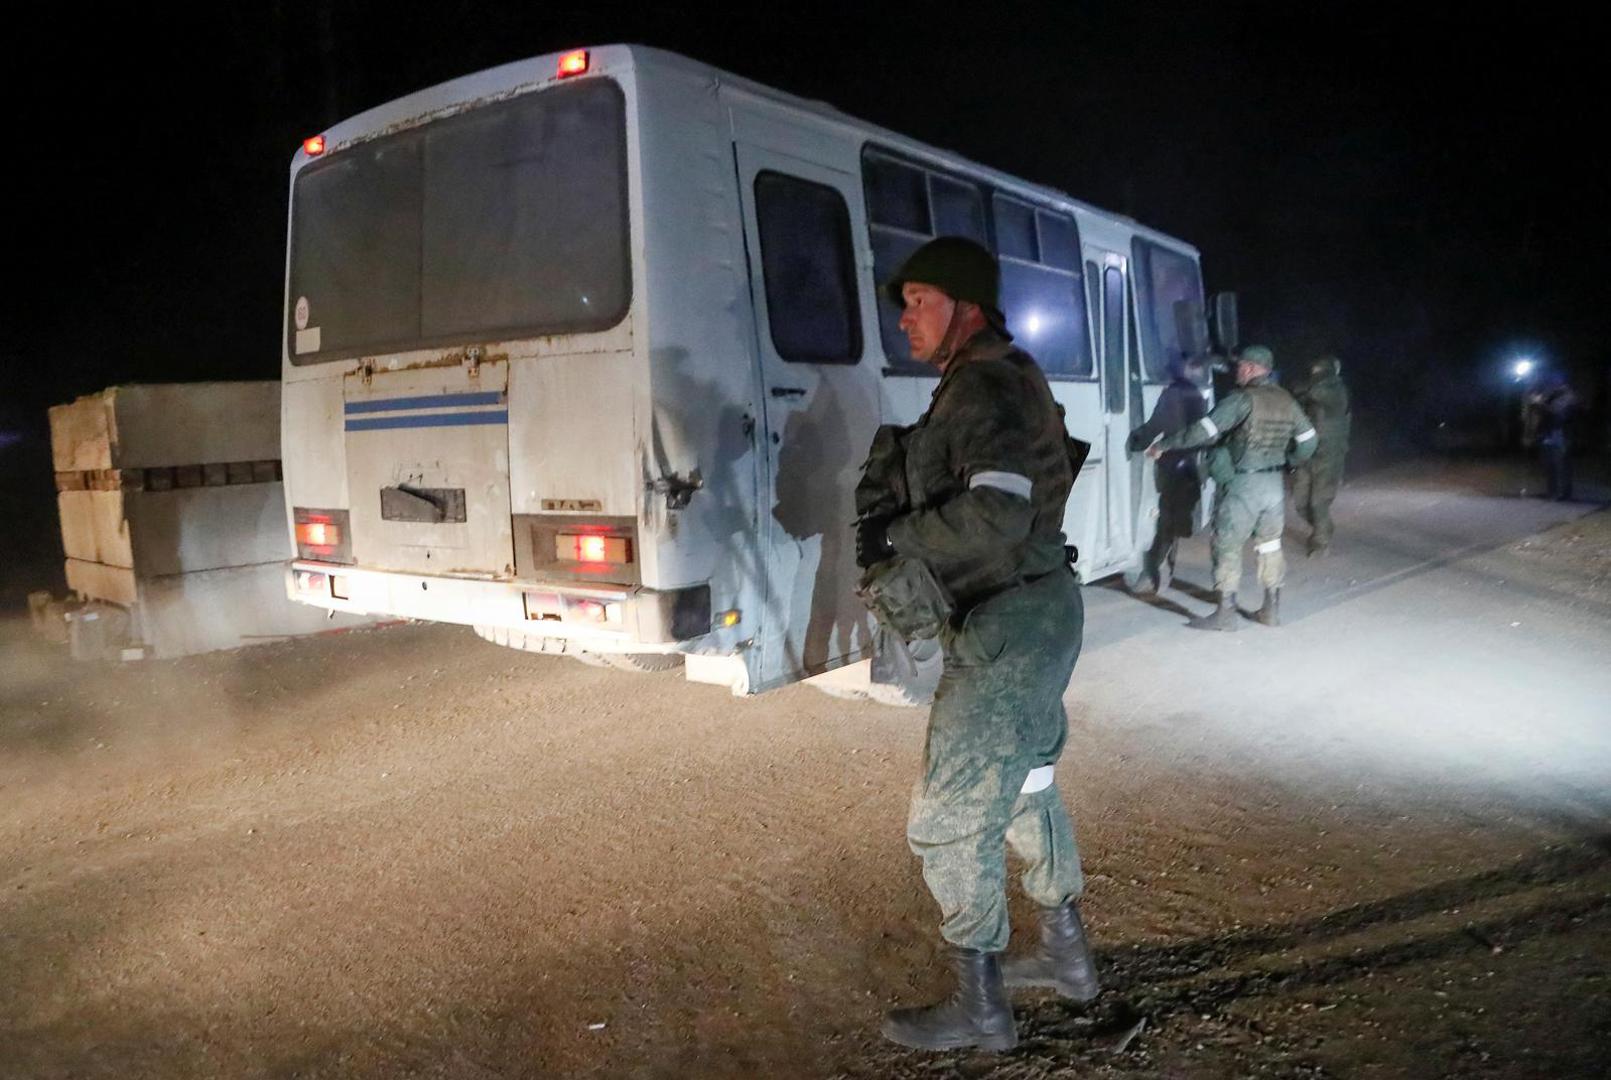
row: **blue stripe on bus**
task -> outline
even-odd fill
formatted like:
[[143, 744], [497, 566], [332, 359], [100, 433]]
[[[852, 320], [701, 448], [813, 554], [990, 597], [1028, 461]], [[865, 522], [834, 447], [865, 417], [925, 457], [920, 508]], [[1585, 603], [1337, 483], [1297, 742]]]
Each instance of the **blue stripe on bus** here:
[[507, 424], [509, 415], [507, 409], [493, 412], [418, 414], [402, 416], [346, 420], [345, 431], [381, 430], [385, 429]]
[[407, 397], [345, 402], [345, 414], [352, 414], [419, 409], [464, 406], [491, 405], [501, 403], [503, 396], [500, 392], [478, 392], [470, 393]]

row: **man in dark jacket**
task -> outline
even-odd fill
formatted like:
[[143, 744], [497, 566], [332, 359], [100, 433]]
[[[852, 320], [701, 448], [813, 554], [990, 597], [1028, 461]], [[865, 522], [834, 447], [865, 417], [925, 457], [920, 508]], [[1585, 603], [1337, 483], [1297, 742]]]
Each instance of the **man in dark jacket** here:
[[[886, 1037], [912, 1048], [1005, 1050], [1018, 1040], [1005, 985], [1046, 985], [1082, 1002], [1096, 996], [1099, 986], [1076, 903], [1084, 885], [1072, 826], [1052, 774], [1068, 733], [1063, 698], [1082, 644], [1083, 610], [1079, 587], [1067, 563], [1062, 522], [1074, 475], [1064, 423], [1044, 375], [1030, 355], [1013, 346], [998, 305], [999, 270], [993, 255], [970, 240], [943, 236], [916, 250], [885, 289], [904, 308], [901, 322], [914, 356], [942, 372], [927, 412], [903, 434], [905, 512], [865, 517], [858, 525], [858, 562], [871, 567], [898, 555], [921, 562], [955, 602], [955, 613], [939, 634], [945, 664], [929, 718], [921, 775], [913, 793], [906, 835], [939, 910], [957, 985], [954, 995], [934, 1005], [892, 1011], [882, 1028]], [[1024, 888], [1041, 909], [1042, 949], [1009, 965], [1005, 984], [1001, 956], [1008, 943], [1005, 848], [1009, 845], [1022, 858]]]
[[[1165, 587], [1174, 570], [1178, 541], [1192, 535], [1197, 507], [1201, 497], [1202, 480], [1198, 450], [1177, 450], [1161, 455], [1155, 464], [1155, 479], [1158, 496], [1157, 528], [1151, 545], [1143, 557], [1142, 573], [1136, 587], [1138, 592], [1155, 592]], [[1195, 358], [1178, 358], [1170, 362], [1171, 381], [1163, 390], [1148, 421], [1133, 431], [1126, 442], [1129, 453], [1141, 452], [1158, 438], [1180, 432], [1201, 419], [1208, 411], [1201, 387], [1203, 372], [1202, 360]]]
[[1547, 497], [1559, 501], [1571, 501], [1573, 492], [1573, 481], [1571, 463], [1570, 424], [1578, 404], [1576, 396], [1564, 377], [1556, 371], [1545, 378], [1538, 408], [1538, 429], [1539, 443], [1546, 472]]

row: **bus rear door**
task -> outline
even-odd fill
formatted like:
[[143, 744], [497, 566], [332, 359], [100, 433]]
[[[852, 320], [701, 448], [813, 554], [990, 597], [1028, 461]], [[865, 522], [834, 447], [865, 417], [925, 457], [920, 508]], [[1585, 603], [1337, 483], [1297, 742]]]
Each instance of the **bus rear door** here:
[[836, 668], [871, 655], [871, 622], [856, 595], [852, 493], [879, 417], [877, 364], [867, 358], [866, 321], [858, 285], [858, 238], [865, 237], [856, 176], [767, 147], [790, 146], [791, 128], [746, 115], [741, 131], [755, 138], [735, 144], [763, 397], [761, 438], [766, 449], [761, 521], [766, 580], [757, 691]]
[[[514, 573], [509, 487], [507, 358], [486, 359], [476, 350], [465, 350], [434, 364], [395, 371], [377, 370], [367, 362], [345, 376], [343, 413], [354, 560], [365, 567], [418, 573], [508, 577]], [[427, 597], [418, 597], [422, 611], [428, 609]]]

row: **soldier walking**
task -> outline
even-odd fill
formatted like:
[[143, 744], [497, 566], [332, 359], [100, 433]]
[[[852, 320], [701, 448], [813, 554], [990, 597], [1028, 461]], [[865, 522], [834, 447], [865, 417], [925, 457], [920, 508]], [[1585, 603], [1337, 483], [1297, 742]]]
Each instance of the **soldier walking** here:
[[1349, 445], [1351, 418], [1349, 393], [1340, 377], [1340, 361], [1332, 355], [1313, 361], [1309, 370], [1309, 382], [1296, 396], [1299, 404], [1313, 424], [1317, 437], [1313, 457], [1295, 468], [1292, 492], [1297, 511], [1311, 529], [1306, 551], [1309, 556], [1323, 555], [1328, 551], [1335, 530], [1330, 509], [1343, 479], [1344, 461]]
[[[943, 236], [916, 250], [885, 289], [904, 310], [900, 322], [914, 356], [942, 372], [926, 413], [904, 432], [903, 513], [870, 515], [858, 523], [857, 554], [862, 566], [878, 566], [898, 556], [918, 562], [942, 584], [956, 610], [939, 634], [944, 667], [928, 722], [921, 776], [914, 789], [906, 833], [939, 909], [957, 990], [939, 1004], [890, 1012], [882, 1029], [887, 1038], [912, 1048], [1008, 1050], [1018, 1041], [1006, 985], [1047, 985], [1081, 1002], [1097, 996], [1098, 980], [1076, 903], [1084, 885], [1073, 830], [1053, 775], [1068, 732], [1062, 700], [1082, 644], [1083, 610], [1079, 589], [1068, 564], [1061, 525], [1075, 473], [1063, 420], [1043, 373], [1030, 355], [1013, 346], [998, 305], [999, 267], [991, 253], [970, 240]], [[1005, 852], [1008, 845], [1024, 860], [1023, 887], [1040, 908], [1041, 948], [1004, 969], [1000, 958], [1009, 941]]]
[[1281, 546], [1285, 511], [1285, 495], [1282, 472], [1309, 459], [1315, 451], [1316, 431], [1292, 395], [1272, 382], [1273, 355], [1267, 347], [1254, 345], [1241, 351], [1236, 368], [1237, 389], [1224, 397], [1205, 417], [1184, 431], [1155, 442], [1147, 452], [1155, 461], [1168, 451], [1213, 445], [1208, 470], [1218, 486], [1211, 548], [1217, 607], [1212, 614], [1190, 621], [1191, 627], [1234, 632], [1240, 623], [1235, 597], [1242, 577], [1242, 547], [1251, 537], [1256, 547], [1258, 576], [1266, 592], [1256, 618], [1266, 626], [1279, 626], [1279, 599], [1286, 568]]
[[[1166, 577], [1173, 575], [1179, 539], [1191, 537], [1202, 485], [1198, 452], [1190, 450], [1165, 452], [1156, 462], [1155, 479], [1158, 496], [1157, 528], [1151, 545], [1144, 555], [1141, 578], [1137, 583], [1137, 592], [1157, 592], [1167, 585]], [[1203, 379], [1203, 361], [1199, 358], [1177, 358], [1169, 362], [1170, 383], [1163, 390], [1148, 421], [1131, 432], [1126, 447], [1131, 454], [1143, 450], [1160, 436], [1178, 433], [1200, 420], [1208, 411], [1200, 386]]]

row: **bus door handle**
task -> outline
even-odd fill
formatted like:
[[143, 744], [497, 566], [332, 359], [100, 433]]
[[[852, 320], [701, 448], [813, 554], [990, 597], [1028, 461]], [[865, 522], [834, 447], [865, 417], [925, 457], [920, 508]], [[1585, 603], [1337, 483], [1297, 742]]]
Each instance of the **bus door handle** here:
[[770, 395], [776, 398], [783, 398], [804, 397], [807, 392], [805, 388], [799, 387], [774, 386], [770, 388]]

